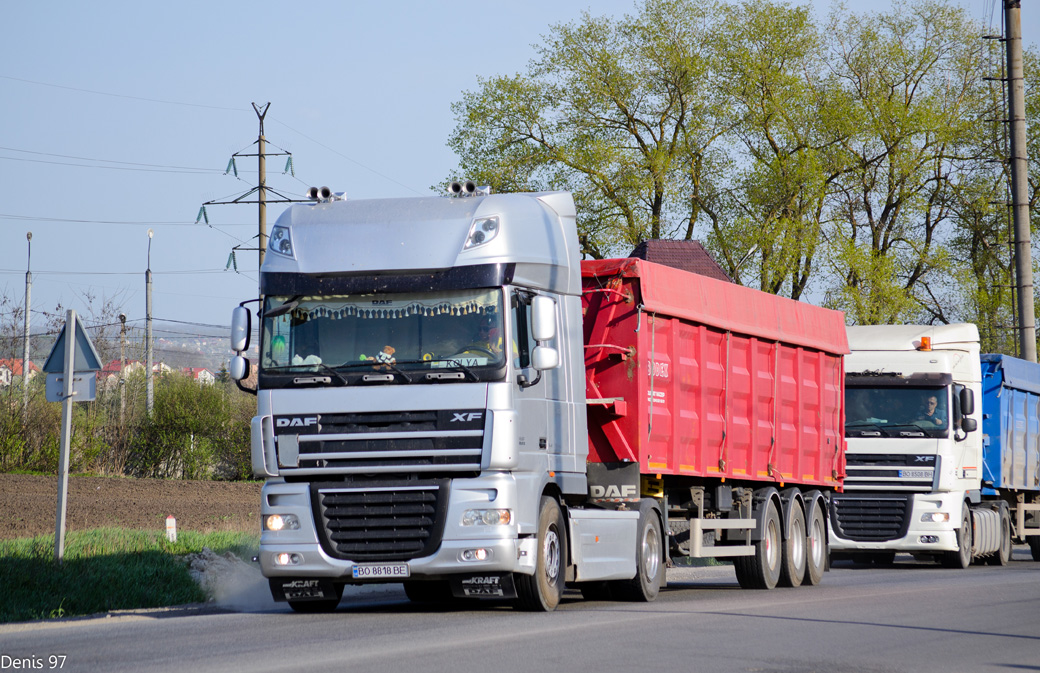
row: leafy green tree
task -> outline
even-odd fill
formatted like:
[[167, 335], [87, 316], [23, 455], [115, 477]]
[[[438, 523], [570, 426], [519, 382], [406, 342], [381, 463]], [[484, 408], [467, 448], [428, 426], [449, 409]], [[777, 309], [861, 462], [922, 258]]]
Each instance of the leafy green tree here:
[[889, 14], [849, 14], [840, 9], [833, 14], [828, 32], [833, 38], [830, 64], [841, 88], [841, 112], [848, 121], [849, 136], [842, 147], [849, 169], [841, 175], [830, 198], [835, 219], [829, 232], [831, 271], [841, 281], [830, 285], [828, 303], [844, 310], [855, 323], [874, 324], [942, 320], [947, 315], [955, 266], [947, 245], [954, 234], [955, 188], [965, 165], [985, 160], [974, 140], [974, 131], [996, 112], [981, 74], [988, 70], [980, 29], [961, 8], [933, 0], [919, 0], [913, 3], [897, 2]]
[[553, 26], [525, 73], [481, 79], [477, 91], [467, 92], [453, 107], [458, 123], [448, 142], [460, 159], [459, 173], [501, 191], [570, 189], [579, 205], [579, 226], [584, 252], [595, 257], [627, 250], [645, 239], [675, 236], [690, 238], [701, 215], [717, 217], [722, 197], [714, 177], [721, 173], [728, 159], [716, 145], [726, 130], [728, 116], [718, 95], [710, 62], [714, 47], [713, 26], [719, 7], [713, 0], [648, 0], [638, 15], [614, 20], [585, 14], [578, 23]]
[[724, 7], [717, 42], [719, 46], [719, 86], [733, 119], [730, 139], [735, 156], [733, 178], [733, 209], [728, 218], [712, 220], [708, 244], [731, 276], [745, 279], [744, 264], [758, 274], [758, 286], [763, 290], [799, 298], [806, 289], [814, 270], [814, 258], [821, 241], [828, 188], [845, 169], [835, 148], [847, 135], [831, 101], [823, 54], [823, 40], [807, 7], [755, 2]]

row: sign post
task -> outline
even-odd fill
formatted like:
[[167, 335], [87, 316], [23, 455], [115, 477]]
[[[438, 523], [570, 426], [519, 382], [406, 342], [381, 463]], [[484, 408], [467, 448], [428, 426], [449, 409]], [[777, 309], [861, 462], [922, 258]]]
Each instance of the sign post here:
[[68, 309], [65, 325], [43, 367], [43, 371], [47, 373], [47, 401], [62, 401], [61, 440], [58, 471], [58, 497], [55, 536], [55, 559], [58, 564], [63, 563], [67, 502], [68, 478], [72, 424], [73, 401], [89, 401], [94, 399], [96, 388], [95, 372], [101, 369], [100, 360], [94, 346], [78, 321], [74, 310]]

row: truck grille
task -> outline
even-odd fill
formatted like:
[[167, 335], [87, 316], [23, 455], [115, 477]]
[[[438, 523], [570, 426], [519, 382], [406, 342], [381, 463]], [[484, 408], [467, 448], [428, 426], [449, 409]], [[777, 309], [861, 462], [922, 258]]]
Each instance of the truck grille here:
[[832, 522], [836, 534], [843, 538], [854, 541], [873, 542], [893, 540], [903, 537], [908, 529], [913, 495], [889, 494], [851, 495], [846, 493], [833, 495], [831, 500]]
[[935, 455], [905, 454], [881, 454], [850, 452], [846, 454], [846, 476], [844, 483], [846, 491], [892, 491], [926, 493], [934, 490], [934, 481], [939, 471], [939, 457]]
[[426, 556], [434, 552], [440, 544], [443, 531], [448, 488], [446, 481], [419, 485], [399, 486], [331, 487], [327, 485], [316, 487], [318, 527], [321, 532], [323, 548], [329, 555], [342, 560], [365, 561], [377, 560], [398, 561]]
[[302, 429], [291, 426], [276, 429], [278, 440], [278, 457], [282, 474], [287, 477], [329, 474], [412, 474], [461, 476], [465, 473], [475, 474], [480, 470], [484, 437], [484, 410], [439, 410], [397, 412], [326, 414], [318, 416], [315, 425]]

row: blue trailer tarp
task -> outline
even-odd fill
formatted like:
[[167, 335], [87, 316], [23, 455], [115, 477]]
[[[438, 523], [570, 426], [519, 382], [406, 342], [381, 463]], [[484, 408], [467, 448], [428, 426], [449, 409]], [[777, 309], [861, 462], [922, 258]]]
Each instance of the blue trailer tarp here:
[[983, 491], [988, 494], [995, 494], [997, 489], [1032, 491], [1040, 490], [1040, 365], [1009, 356], [997, 354], [982, 354], [981, 359], [982, 370], [983, 450]]

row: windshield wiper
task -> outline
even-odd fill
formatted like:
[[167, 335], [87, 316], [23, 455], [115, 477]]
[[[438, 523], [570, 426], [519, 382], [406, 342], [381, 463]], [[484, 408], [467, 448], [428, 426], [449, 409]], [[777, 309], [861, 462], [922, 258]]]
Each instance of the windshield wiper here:
[[299, 304], [300, 294], [289, 299], [282, 304], [269, 310], [264, 312], [263, 317], [266, 318], [273, 318], [284, 314], [296, 308]]
[[[344, 385], [349, 385], [348, 381], [336, 370], [323, 363], [308, 363], [310, 364], [288, 365], [273, 367], [266, 367], [265, 370], [269, 373], [288, 373], [303, 370], [306, 368], [315, 368], [328, 373], [337, 379]], [[299, 377], [294, 379], [294, 383], [312, 383], [321, 381], [307, 380]]]

